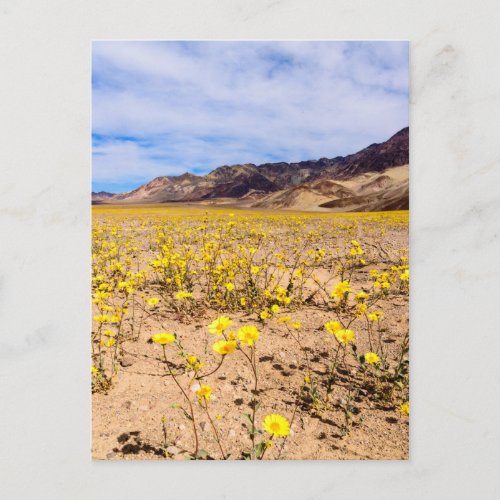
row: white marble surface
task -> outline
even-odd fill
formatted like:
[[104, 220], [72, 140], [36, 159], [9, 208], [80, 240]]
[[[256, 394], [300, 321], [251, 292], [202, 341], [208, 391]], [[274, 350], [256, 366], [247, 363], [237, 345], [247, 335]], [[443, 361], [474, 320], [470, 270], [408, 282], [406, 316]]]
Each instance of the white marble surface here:
[[[499, 286], [500, 167], [499, 130], [500, 104], [500, 8], [497, 1], [423, 0], [412, 2], [397, 0], [261, 0], [43, 1], [0, 1], [1, 116], [0, 183], [0, 496], [5, 499], [70, 499], [195, 498], [212, 499], [283, 498], [292, 499], [369, 498], [375, 499], [500, 498], [500, 428], [499, 424], [500, 332], [497, 321]], [[409, 462], [179, 463], [91, 463], [90, 456], [89, 326], [90, 50], [90, 39], [409, 39], [411, 43], [411, 250], [412, 278], [411, 315], [412, 393], [411, 458]]]

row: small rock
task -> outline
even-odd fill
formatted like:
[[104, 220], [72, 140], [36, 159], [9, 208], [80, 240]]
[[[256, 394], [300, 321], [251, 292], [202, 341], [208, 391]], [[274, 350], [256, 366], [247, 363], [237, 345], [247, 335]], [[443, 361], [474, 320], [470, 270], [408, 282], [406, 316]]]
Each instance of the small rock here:
[[108, 454], [107, 452], [106, 459], [110, 460], [108, 459], [112, 459], [117, 455], [113, 452], [109, 452]]
[[199, 424], [202, 431], [205, 431], [208, 425], [209, 424], [205, 421], [201, 421], [203, 422], [199, 422], [201, 423]]
[[234, 429], [230, 429], [228, 435], [231, 439], [232, 438], [236, 437], [236, 433]]
[[131, 356], [125, 356], [127, 357], [123, 357], [120, 361], [120, 365], [123, 367], [127, 367], [133, 365], [135, 361]]
[[167, 453], [169, 453], [171, 455], [177, 455], [180, 451], [177, 447], [173, 446], [170, 446], [166, 448]]
[[186, 429], [186, 426], [182, 424], [180, 425], [179, 426], [179, 430], [183, 431], [184, 430]]

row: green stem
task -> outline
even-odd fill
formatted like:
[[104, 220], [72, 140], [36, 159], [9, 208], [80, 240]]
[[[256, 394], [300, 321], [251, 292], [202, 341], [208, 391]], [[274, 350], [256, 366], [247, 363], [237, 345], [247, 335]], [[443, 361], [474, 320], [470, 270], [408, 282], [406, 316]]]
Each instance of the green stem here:
[[176, 384], [178, 386], [189, 405], [194, 435], [195, 442], [195, 446], [194, 457], [196, 458], [198, 454], [199, 444], [195, 421], [193, 405], [189, 397], [178, 381], [175, 375], [172, 370], [168, 361], [166, 355], [165, 345], [162, 345], [163, 350], [163, 354], [164, 360], [169, 372]]
[[204, 402], [204, 408], [205, 410], [210, 423], [215, 435], [217, 443], [221, 452], [223, 461], [224, 460], [226, 460], [226, 456], [222, 446], [220, 438], [217, 430], [208, 410], [208, 404], [206, 400]]

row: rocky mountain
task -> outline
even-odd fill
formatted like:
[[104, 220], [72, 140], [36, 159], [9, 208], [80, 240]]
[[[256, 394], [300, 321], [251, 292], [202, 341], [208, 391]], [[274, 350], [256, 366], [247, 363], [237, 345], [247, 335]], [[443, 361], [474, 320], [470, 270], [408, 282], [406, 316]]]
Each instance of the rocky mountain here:
[[99, 191], [101, 192], [92, 192], [92, 202], [93, 204], [105, 202], [110, 199], [117, 195], [115, 195], [115, 194], [103, 191]]
[[401, 209], [408, 208], [409, 128], [404, 128], [384, 143], [373, 144], [354, 154], [343, 157], [325, 158], [294, 163], [268, 163], [260, 165], [250, 164], [222, 166], [203, 176], [186, 173], [179, 176], [167, 176], [159, 177], [131, 192], [112, 195], [108, 193], [92, 193], [93, 202], [110, 204], [184, 202], [203, 204], [222, 204], [246, 207], [255, 207], [275, 209], [315, 210], [326, 211], [368, 211]]

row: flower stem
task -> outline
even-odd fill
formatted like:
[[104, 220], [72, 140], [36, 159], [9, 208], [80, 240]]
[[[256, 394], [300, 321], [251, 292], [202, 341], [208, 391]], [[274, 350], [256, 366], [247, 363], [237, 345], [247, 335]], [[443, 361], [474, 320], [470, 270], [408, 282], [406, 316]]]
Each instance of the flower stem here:
[[169, 372], [176, 384], [178, 386], [189, 405], [194, 435], [195, 445], [194, 457], [196, 458], [198, 454], [199, 444], [195, 421], [193, 405], [189, 397], [178, 381], [176, 377], [171, 368], [166, 355], [165, 345], [163, 345], [163, 354], [164, 360]]

